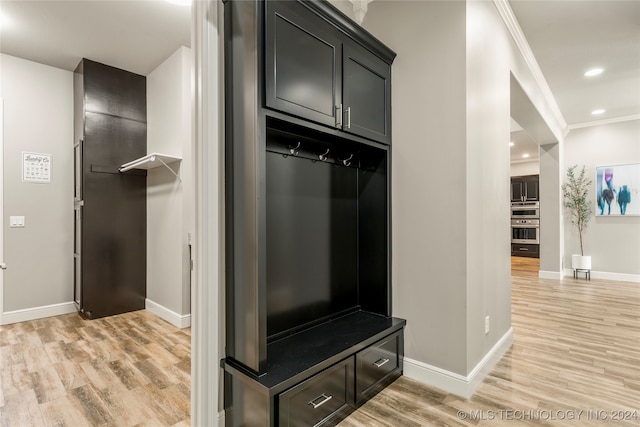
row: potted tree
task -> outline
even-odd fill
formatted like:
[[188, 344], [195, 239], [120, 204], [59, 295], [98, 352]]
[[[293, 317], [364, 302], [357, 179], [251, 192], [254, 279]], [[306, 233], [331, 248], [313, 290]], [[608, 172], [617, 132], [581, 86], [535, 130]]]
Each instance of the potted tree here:
[[570, 213], [570, 223], [576, 227], [578, 233], [580, 245], [580, 254], [572, 254], [572, 267], [574, 271], [579, 270], [591, 270], [591, 256], [584, 256], [584, 234], [586, 226], [591, 218], [592, 210], [591, 204], [589, 201], [589, 192], [592, 181], [586, 177], [585, 166], [576, 174], [577, 164], [567, 169], [566, 181], [562, 186], [564, 205]]

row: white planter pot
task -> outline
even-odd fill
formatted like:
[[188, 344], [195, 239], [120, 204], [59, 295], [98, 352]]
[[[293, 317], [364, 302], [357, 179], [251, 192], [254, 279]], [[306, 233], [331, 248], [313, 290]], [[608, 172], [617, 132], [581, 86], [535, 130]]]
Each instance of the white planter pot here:
[[577, 254], [573, 254], [572, 257], [572, 269], [591, 270], [591, 256], [584, 256]]

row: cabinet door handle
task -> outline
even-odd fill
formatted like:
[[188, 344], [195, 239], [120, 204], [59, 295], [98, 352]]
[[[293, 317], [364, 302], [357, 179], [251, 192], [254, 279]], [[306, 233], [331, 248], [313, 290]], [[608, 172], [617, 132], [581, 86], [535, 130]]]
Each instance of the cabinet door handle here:
[[327, 395], [323, 393], [324, 394], [322, 394], [316, 398], [308, 402], [308, 404], [312, 405], [314, 409], [316, 409], [332, 399], [332, 395]]
[[386, 358], [381, 358], [372, 364], [379, 368], [381, 367], [390, 361], [390, 359]]
[[346, 111], [347, 115], [347, 122], [345, 127], [348, 129], [350, 129], [351, 125], [351, 107], [348, 107]]
[[527, 251], [530, 249], [526, 248], [519, 248], [520, 251]]
[[340, 128], [342, 126], [343, 110], [342, 104], [339, 104], [341, 105], [335, 107], [336, 111], [336, 127]]

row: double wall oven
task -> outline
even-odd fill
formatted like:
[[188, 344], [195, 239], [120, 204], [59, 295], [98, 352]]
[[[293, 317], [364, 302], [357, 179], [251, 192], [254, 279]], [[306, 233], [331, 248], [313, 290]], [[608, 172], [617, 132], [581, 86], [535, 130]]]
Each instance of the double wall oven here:
[[523, 202], [511, 202], [511, 233], [512, 255], [535, 257], [539, 256], [540, 230], [539, 201], [525, 201]]

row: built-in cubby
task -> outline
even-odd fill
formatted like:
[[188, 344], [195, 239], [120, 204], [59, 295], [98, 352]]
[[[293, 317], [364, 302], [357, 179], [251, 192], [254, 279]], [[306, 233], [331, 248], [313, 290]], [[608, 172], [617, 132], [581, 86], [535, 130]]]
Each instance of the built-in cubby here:
[[[322, 33], [340, 41], [340, 47], [353, 44], [363, 56], [361, 64], [384, 63], [385, 79], [380, 116], [386, 130], [390, 129], [386, 116], [390, 111], [390, 70], [394, 54], [324, 1], [230, 1], [225, 4], [226, 78], [226, 356], [221, 363], [225, 371], [225, 417], [228, 426], [333, 425], [402, 373], [404, 319], [391, 317], [390, 241], [391, 157], [390, 134], [380, 135], [350, 132], [348, 128], [308, 117], [306, 111], [290, 108], [297, 95], [310, 100], [309, 95], [296, 94], [287, 72], [298, 69], [304, 57], [285, 54], [287, 71], [275, 77], [264, 69], [273, 61], [274, 43], [290, 46], [286, 39], [278, 36], [278, 28], [306, 32], [304, 28], [322, 28]], [[337, 111], [339, 121], [343, 114], [331, 106], [326, 110], [329, 117]], [[273, 83], [288, 88], [281, 92], [268, 89]], [[279, 93], [293, 96], [284, 102]], [[303, 81], [296, 90], [305, 91]]]

